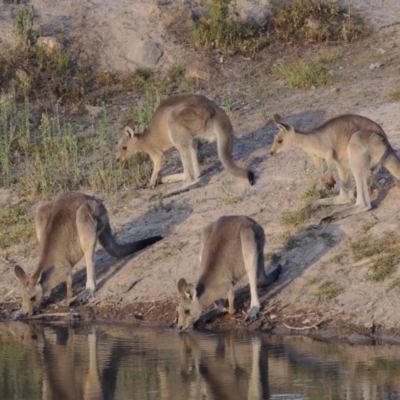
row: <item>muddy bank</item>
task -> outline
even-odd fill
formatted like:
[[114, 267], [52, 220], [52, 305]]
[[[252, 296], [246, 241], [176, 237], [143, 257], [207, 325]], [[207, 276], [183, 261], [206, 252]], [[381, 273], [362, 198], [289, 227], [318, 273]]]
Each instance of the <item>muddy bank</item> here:
[[[387, 343], [400, 344], [400, 335], [396, 329], [386, 329], [380, 325], [368, 326], [362, 326], [354, 323], [355, 317], [331, 310], [316, 308], [296, 308], [285, 306], [278, 302], [268, 305], [261, 310], [258, 319], [250, 324], [244, 322], [249, 301], [238, 307], [237, 313], [233, 315], [225, 314], [214, 318], [203, 325], [195, 325], [195, 330], [215, 332], [226, 332], [234, 330], [243, 330], [263, 332], [281, 335], [300, 335], [326, 341], [337, 341], [355, 344], [372, 344]], [[175, 328], [178, 333], [176, 324], [177, 320], [176, 308], [178, 304], [177, 300], [173, 299], [161, 302], [149, 302], [120, 305], [111, 304], [100, 306], [80, 306], [73, 309], [55, 304], [49, 305], [43, 313], [34, 315], [30, 321], [58, 324], [95, 323], [118, 324], [127, 324], [142, 327]], [[0, 321], [6, 322], [10, 320], [14, 311], [18, 309], [18, 304], [10, 304], [0, 308]]]

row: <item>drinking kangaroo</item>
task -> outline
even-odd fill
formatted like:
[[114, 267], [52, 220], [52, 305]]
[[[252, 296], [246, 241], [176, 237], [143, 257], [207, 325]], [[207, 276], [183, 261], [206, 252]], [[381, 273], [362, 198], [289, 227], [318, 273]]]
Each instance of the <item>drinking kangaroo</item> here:
[[279, 129], [279, 133], [275, 137], [271, 150], [271, 155], [276, 155], [294, 146], [302, 149], [312, 156], [319, 172], [320, 178], [323, 177], [322, 159], [326, 160], [328, 167], [328, 181], [332, 173], [333, 165], [337, 167], [340, 191], [338, 196], [317, 200], [315, 204], [326, 205], [334, 204], [336, 205], [353, 203], [355, 197], [350, 174], [350, 169], [355, 177], [357, 196], [355, 205], [336, 212], [323, 219], [321, 223], [327, 223], [364, 211], [371, 209], [370, 199], [367, 182], [367, 177], [370, 170], [382, 164], [396, 179], [400, 179], [400, 161], [390, 144], [384, 131], [377, 123], [363, 116], [347, 114], [330, 119], [318, 127], [307, 131], [300, 131], [284, 123], [279, 115], [274, 116], [275, 123]]
[[95, 281], [94, 254], [97, 238], [108, 253], [118, 258], [123, 258], [145, 248], [162, 239], [161, 235], [124, 244], [118, 244], [112, 234], [106, 209], [102, 202], [94, 197], [76, 192], [72, 192], [61, 195], [53, 201], [38, 207], [35, 220], [36, 231], [40, 246], [39, 261], [32, 275], [28, 276], [20, 266], [15, 266], [15, 274], [22, 284], [22, 308], [20, 312], [23, 316], [32, 315], [35, 306], [41, 302], [44, 294], [51, 289], [51, 276], [56, 272], [63, 272], [66, 276], [67, 296], [69, 300], [73, 297], [72, 290], [72, 276], [71, 269], [83, 256], [85, 257], [87, 274], [86, 289], [77, 296], [75, 301], [84, 302], [94, 293], [96, 286]]
[[219, 157], [225, 169], [233, 175], [240, 178], [247, 179], [252, 186], [254, 182], [254, 175], [252, 171], [238, 167], [232, 159], [233, 138], [233, 129], [230, 121], [225, 112], [209, 99], [200, 95], [183, 94], [168, 98], [160, 103], [153, 116], [148, 129], [142, 133], [135, 132], [135, 125], [132, 119], [124, 129], [124, 134], [119, 141], [116, 158], [117, 162], [125, 160], [137, 152], [146, 152], [151, 158], [154, 164], [149, 186], [154, 187], [157, 183], [158, 175], [164, 158], [163, 153], [174, 146], [178, 149], [183, 165], [183, 173], [170, 175], [160, 179], [160, 183], [168, 183], [184, 181], [190, 186], [198, 181], [200, 174], [196, 150], [196, 139], [201, 138], [211, 141], [216, 139]]
[[[180, 301], [178, 308], [178, 328], [183, 331], [200, 319], [204, 321], [215, 315], [226, 310], [224, 306], [224, 299], [228, 299], [229, 313], [234, 315], [234, 285], [247, 273], [250, 285], [251, 300], [250, 309], [245, 320], [252, 321], [257, 317], [260, 307], [257, 291], [257, 283], [264, 287], [274, 283], [279, 277], [282, 268], [279, 264], [272, 272], [265, 274], [263, 251], [265, 243], [265, 236], [263, 228], [254, 220], [246, 216], [225, 216], [203, 229], [201, 238], [200, 261], [201, 274], [197, 284], [188, 284], [184, 278], [180, 279], [177, 285]], [[201, 316], [204, 307], [208, 306], [211, 302], [215, 302], [215, 309]]]

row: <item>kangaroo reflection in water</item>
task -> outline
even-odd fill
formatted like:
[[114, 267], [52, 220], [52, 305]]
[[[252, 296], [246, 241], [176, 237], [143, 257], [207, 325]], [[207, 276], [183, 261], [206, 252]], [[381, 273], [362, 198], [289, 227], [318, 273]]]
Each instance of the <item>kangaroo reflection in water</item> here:
[[[21, 375], [21, 383], [27, 377], [40, 387], [42, 400], [103, 400], [124, 398], [168, 400], [177, 399], [193, 400], [202, 399], [269, 399], [268, 380], [268, 363], [267, 344], [262, 338], [245, 333], [206, 335], [194, 332], [179, 334], [173, 331], [114, 326], [77, 327], [47, 326], [39, 324], [14, 323], [7, 329], [0, 327], [0, 341], [6, 337], [17, 338], [20, 346], [22, 342], [25, 362], [15, 371], [6, 371], [6, 376], [17, 373]], [[6, 392], [1, 390], [2, 382], [0, 375], [0, 398], [15, 398], [16, 391]]]
[[268, 354], [267, 345], [260, 336], [247, 336], [245, 341], [239, 341], [233, 334], [227, 333], [220, 335], [205, 337], [192, 333], [184, 333], [180, 334], [181, 342], [181, 373], [185, 380], [190, 381], [190, 393], [188, 399], [208, 399], [212, 400], [223, 399], [269, 399], [268, 378]]

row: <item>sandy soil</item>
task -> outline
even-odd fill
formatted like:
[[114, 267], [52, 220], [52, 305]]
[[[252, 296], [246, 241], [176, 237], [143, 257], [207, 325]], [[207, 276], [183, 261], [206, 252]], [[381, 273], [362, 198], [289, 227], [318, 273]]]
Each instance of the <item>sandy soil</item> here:
[[[115, 233], [120, 241], [160, 234], [166, 239], [139, 254], [118, 262], [101, 249], [96, 254], [98, 291], [88, 304], [77, 309], [86, 318], [172, 324], [175, 318], [176, 284], [181, 276], [194, 281], [198, 275], [198, 255], [201, 229], [222, 215], [245, 214], [254, 218], [264, 227], [267, 238], [265, 253], [276, 253], [284, 265], [284, 271], [278, 282], [262, 295], [263, 308], [260, 319], [248, 328], [291, 332], [315, 332], [317, 327], [326, 332], [351, 338], [353, 334], [369, 337], [376, 335], [399, 336], [398, 303], [400, 288], [390, 284], [400, 277], [400, 269], [382, 282], [373, 282], [367, 278], [369, 267], [352, 261], [349, 242], [365, 234], [365, 227], [370, 225], [369, 234], [379, 238], [385, 231], [398, 231], [400, 214], [400, 189], [387, 171], [379, 171], [373, 193], [375, 209], [325, 226], [318, 226], [319, 219], [329, 213], [331, 209], [320, 210], [301, 226], [289, 227], [278, 221], [281, 213], [304, 207], [303, 195], [317, 179], [310, 157], [298, 149], [274, 158], [269, 157], [269, 148], [278, 129], [267, 119], [277, 112], [298, 128], [310, 128], [333, 116], [343, 113], [358, 113], [373, 119], [383, 126], [394, 149], [400, 149], [400, 103], [389, 101], [389, 93], [400, 86], [400, 25], [397, 19], [400, 14], [400, 4], [397, 0], [375, 1], [354, 1], [356, 6], [371, 17], [373, 32], [369, 38], [353, 44], [344, 43], [334, 47], [342, 56], [335, 70], [339, 78], [334, 85], [307, 90], [293, 90], [288, 88], [269, 71], [277, 60], [312, 57], [328, 49], [323, 46], [287, 47], [275, 52], [265, 52], [256, 60], [246, 60], [240, 57], [228, 59], [214, 67], [213, 80], [231, 100], [232, 120], [237, 138], [234, 148], [234, 157], [239, 164], [248, 166], [258, 174], [255, 187], [235, 180], [223, 170], [212, 144], [201, 147], [203, 184], [185, 193], [165, 199], [159, 196], [163, 188], [120, 191], [115, 198], [105, 199]], [[16, 306], [16, 282], [10, 264], [19, 263], [32, 271], [36, 260], [35, 249], [22, 243], [8, 252], [7, 259], [0, 261], [2, 315], [7, 318]], [[246, 293], [235, 317], [226, 316], [213, 322], [209, 328], [245, 327], [243, 312], [249, 303]], [[328, 301], [318, 294], [318, 282], [334, 281], [343, 291], [333, 299]], [[170, 151], [162, 174], [181, 169], [177, 151]], [[76, 267], [75, 290], [83, 288], [84, 266], [82, 262]], [[212, 85], [204, 85], [201, 92], [221, 102]], [[46, 311], [52, 312], [68, 310], [61, 301], [49, 305]], [[283, 244], [288, 235], [295, 239], [295, 245], [289, 251]], [[121, 101], [121, 105], [110, 111], [117, 115], [129, 102], [129, 98]], [[343, 263], [333, 262], [335, 255], [347, 254]], [[383, 66], [370, 69], [375, 62]], [[116, 128], [116, 138], [121, 128], [120, 124]], [[296, 327], [302, 330], [291, 330], [287, 327]]]

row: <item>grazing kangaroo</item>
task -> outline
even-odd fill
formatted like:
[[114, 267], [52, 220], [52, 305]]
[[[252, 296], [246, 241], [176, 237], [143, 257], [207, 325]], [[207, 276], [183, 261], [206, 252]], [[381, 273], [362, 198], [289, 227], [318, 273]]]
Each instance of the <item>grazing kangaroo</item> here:
[[86, 289], [79, 294], [75, 301], [84, 302], [94, 293], [96, 286], [95, 281], [94, 254], [97, 238], [108, 253], [118, 258], [123, 258], [145, 248], [162, 239], [161, 235], [124, 244], [118, 244], [112, 234], [106, 209], [102, 202], [94, 197], [77, 192], [71, 192], [60, 195], [53, 201], [38, 207], [35, 220], [36, 231], [40, 247], [39, 261], [32, 275], [28, 276], [20, 266], [15, 266], [15, 274], [22, 284], [22, 307], [20, 312], [24, 317], [32, 314], [35, 306], [40, 303], [43, 297], [51, 288], [51, 275], [56, 271], [66, 272], [67, 299], [73, 298], [72, 287], [72, 276], [71, 269], [83, 256], [85, 257], [87, 274]]
[[367, 177], [369, 171], [382, 164], [396, 179], [400, 179], [400, 161], [390, 144], [384, 131], [377, 123], [363, 116], [347, 114], [338, 116], [327, 121], [320, 126], [308, 131], [300, 131], [284, 123], [279, 115], [274, 116], [275, 123], [279, 129], [279, 133], [275, 137], [271, 150], [271, 155], [276, 155], [294, 146], [302, 149], [312, 156], [316, 164], [320, 177], [323, 176], [322, 159], [326, 160], [328, 167], [328, 173], [336, 166], [339, 178], [340, 191], [338, 196], [317, 200], [315, 204], [324, 205], [337, 205], [353, 203], [355, 197], [350, 174], [350, 169], [353, 174], [356, 182], [357, 197], [355, 205], [336, 212], [321, 220], [321, 223], [327, 223], [361, 212], [371, 209], [370, 197], [368, 192]]
[[[264, 287], [274, 283], [279, 277], [282, 268], [279, 264], [271, 273], [265, 274], [263, 252], [265, 241], [264, 229], [254, 220], [246, 216], [223, 216], [202, 231], [200, 256], [201, 275], [196, 285], [187, 283], [185, 279], [181, 278], [177, 285], [180, 301], [178, 308], [178, 328], [183, 331], [193, 324], [200, 318], [204, 321], [225, 310], [223, 306], [223, 299], [228, 299], [229, 306], [228, 310], [230, 314], [234, 314], [234, 285], [247, 273], [249, 279], [251, 296], [251, 304], [246, 320], [251, 322], [257, 317], [260, 307], [257, 291], [257, 283]], [[204, 307], [208, 306], [211, 302], [216, 302], [216, 308], [201, 316]]]
[[243, 169], [236, 165], [232, 158], [233, 138], [233, 129], [230, 121], [225, 112], [209, 99], [201, 95], [183, 94], [168, 98], [160, 103], [153, 116], [148, 129], [141, 134], [135, 133], [135, 125], [132, 119], [124, 129], [124, 133], [119, 141], [116, 158], [117, 162], [123, 161], [138, 152], [146, 152], [151, 158], [154, 165], [149, 185], [152, 187], [156, 186], [159, 172], [164, 158], [163, 153], [174, 146], [178, 149], [181, 157], [184, 172], [163, 177], [160, 183], [168, 183], [186, 181], [186, 186], [190, 186], [198, 182], [200, 174], [196, 150], [196, 139], [201, 138], [211, 141], [216, 139], [219, 157], [225, 169], [233, 175], [240, 178], [247, 179], [252, 186], [254, 182], [254, 175], [251, 170]]

